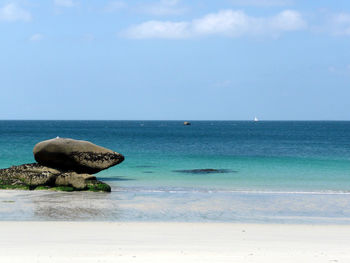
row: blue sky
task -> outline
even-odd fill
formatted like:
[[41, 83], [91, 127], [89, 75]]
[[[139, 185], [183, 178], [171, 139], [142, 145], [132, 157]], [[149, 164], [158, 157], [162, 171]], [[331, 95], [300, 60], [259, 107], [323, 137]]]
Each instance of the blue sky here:
[[0, 0], [0, 82], [1, 88], [0, 119], [131, 119], [226, 120], [245, 120], [257, 117], [267, 120], [350, 120], [350, 0], [310, 0], [224, 0], [210, 1], [158, 0], [146, 1], [18, 0]]

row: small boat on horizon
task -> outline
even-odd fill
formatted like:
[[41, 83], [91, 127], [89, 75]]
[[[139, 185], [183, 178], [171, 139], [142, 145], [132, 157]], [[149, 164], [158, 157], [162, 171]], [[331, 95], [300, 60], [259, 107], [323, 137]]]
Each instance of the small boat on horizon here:
[[256, 117], [254, 117], [254, 122], [258, 122], [260, 120]]

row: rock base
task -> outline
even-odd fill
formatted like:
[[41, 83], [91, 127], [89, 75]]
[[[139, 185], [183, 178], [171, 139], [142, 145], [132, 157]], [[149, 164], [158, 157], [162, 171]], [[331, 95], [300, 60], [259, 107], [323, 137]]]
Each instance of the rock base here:
[[26, 164], [18, 166], [13, 166], [6, 169], [0, 169], [0, 189], [10, 189], [33, 190], [45, 190], [68, 191], [82, 191], [105, 192], [110, 192], [111, 188], [109, 185], [97, 180], [95, 176], [88, 174], [80, 174], [73, 171], [66, 170], [62, 170], [45, 166], [37, 163], [33, 163], [31, 164]]

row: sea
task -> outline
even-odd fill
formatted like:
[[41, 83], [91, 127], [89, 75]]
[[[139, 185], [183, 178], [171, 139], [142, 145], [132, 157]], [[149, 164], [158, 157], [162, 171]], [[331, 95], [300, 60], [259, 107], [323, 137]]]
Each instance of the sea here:
[[0, 121], [0, 168], [35, 162], [32, 151], [35, 144], [41, 141], [57, 137], [86, 140], [121, 153], [125, 156], [125, 162], [96, 174], [97, 178], [111, 185], [112, 193], [0, 190], [0, 220], [29, 221], [140, 221], [265, 223], [320, 224], [350, 224], [350, 121], [190, 121], [191, 125], [185, 126], [182, 121]]

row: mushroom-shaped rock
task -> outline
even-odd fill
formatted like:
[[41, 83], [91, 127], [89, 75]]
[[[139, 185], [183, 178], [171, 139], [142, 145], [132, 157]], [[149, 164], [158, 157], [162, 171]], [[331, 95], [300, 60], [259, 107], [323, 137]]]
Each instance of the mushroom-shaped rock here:
[[82, 173], [93, 174], [118, 164], [124, 160], [124, 156], [121, 154], [97, 145], [87, 141], [77, 140], [66, 138], [58, 138], [57, 138], [40, 142], [34, 146], [33, 152], [35, 160], [40, 164], [51, 167], [69, 170], [72, 170], [78, 173]]

